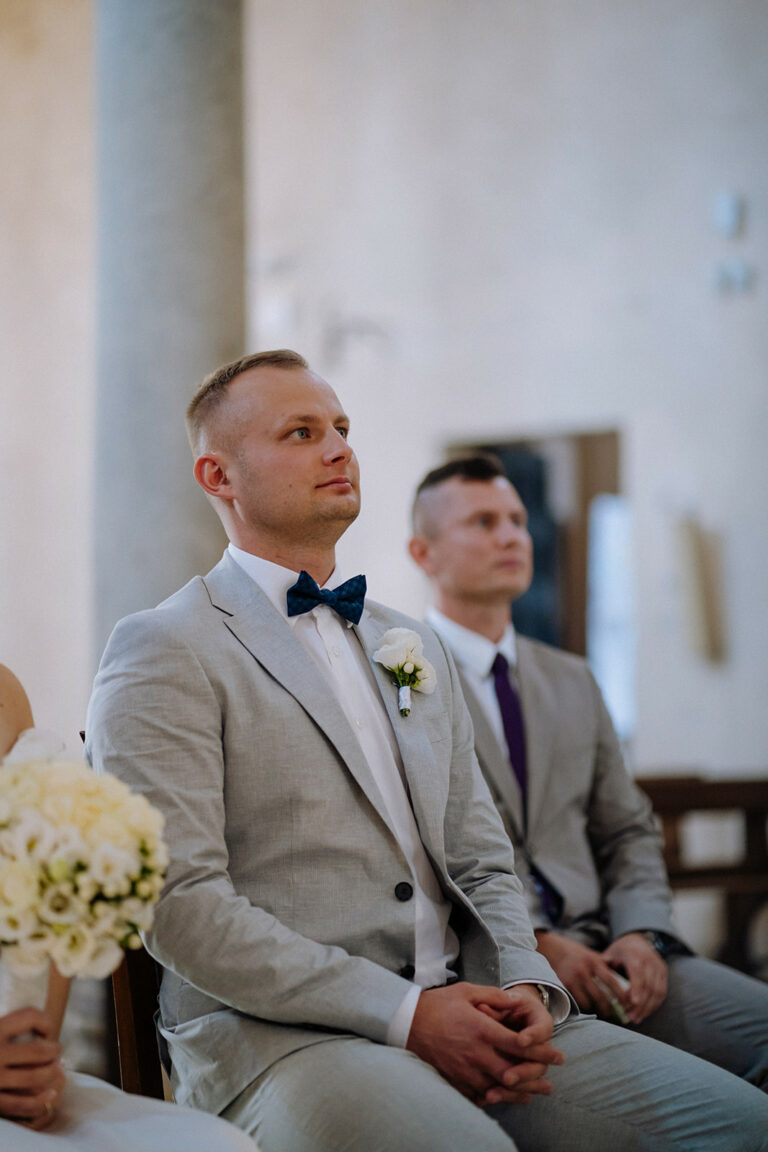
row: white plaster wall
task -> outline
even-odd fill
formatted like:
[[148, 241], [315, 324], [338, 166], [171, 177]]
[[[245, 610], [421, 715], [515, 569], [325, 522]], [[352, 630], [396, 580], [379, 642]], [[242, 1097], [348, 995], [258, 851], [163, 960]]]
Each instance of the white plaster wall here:
[[[246, 0], [250, 327], [252, 347], [297, 346], [333, 382], [350, 411], [365, 478], [365, 512], [348, 536], [343, 555], [368, 572], [373, 594], [418, 614], [426, 594], [403, 551], [411, 487], [450, 441], [515, 436], [532, 431], [619, 428], [624, 438], [624, 486], [634, 508], [639, 602], [639, 724], [633, 756], [639, 768], [706, 766], [719, 773], [764, 768], [768, 760], [768, 607], [766, 603], [768, 482], [765, 296], [768, 246], [768, 7], [759, 0], [587, 0], [575, 6], [567, 0], [395, 0], [385, 5], [357, 0]], [[687, 635], [675, 523], [687, 512], [724, 534], [729, 659], [720, 667], [696, 657]], [[712, 228], [712, 198], [722, 187], [743, 193], [749, 206], [744, 236], [726, 241]], [[726, 256], [742, 256], [759, 269], [755, 291], [727, 298], [712, 289], [712, 265]]]
[[82, 726], [91, 680], [91, 488], [93, 365], [91, 10], [90, 0], [0, 0], [0, 155], [4, 164], [0, 190], [0, 503], [0, 659], [17, 673], [29, 692], [37, 722], [65, 735], [73, 752], [79, 753], [78, 727]]

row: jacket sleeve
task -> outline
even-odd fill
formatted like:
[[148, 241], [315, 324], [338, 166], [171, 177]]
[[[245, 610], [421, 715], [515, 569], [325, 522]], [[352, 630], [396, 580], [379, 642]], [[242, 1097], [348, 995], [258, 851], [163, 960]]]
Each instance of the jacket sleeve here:
[[600, 878], [612, 938], [640, 929], [653, 929], [674, 935], [671, 908], [671, 896], [662, 855], [661, 840], [649, 801], [631, 778], [626, 768], [618, 739], [597, 684], [589, 673], [597, 714], [597, 730], [593, 790], [589, 807], [587, 831]]

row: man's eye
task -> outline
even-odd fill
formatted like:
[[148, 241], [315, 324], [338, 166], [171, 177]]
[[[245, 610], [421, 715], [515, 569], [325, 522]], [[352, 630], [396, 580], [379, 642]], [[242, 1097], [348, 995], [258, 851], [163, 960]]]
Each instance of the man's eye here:
[[309, 438], [309, 431], [306, 427], [302, 427], [294, 430], [291, 434], [292, 437], [302, 440]]
[[346, 440], [348, 439], [349, 431], [347, 427], [342, 426], [337, 428], [337, 430], [342, 437]]

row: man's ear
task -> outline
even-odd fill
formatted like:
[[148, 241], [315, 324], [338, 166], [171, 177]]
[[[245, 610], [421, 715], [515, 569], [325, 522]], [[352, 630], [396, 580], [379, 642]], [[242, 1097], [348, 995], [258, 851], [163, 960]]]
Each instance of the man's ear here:
[[429, 553], [429, 545], [426, 539], [420, 535], [415, 535], [408, 541], [408, 550], [411, 557], [419, 567], [428, 572], [427, 564]]
[[209, 497], [228, 500], [234, 498], [232, 486], [224, 466], [216, 453], [205, 453], [196, 459], [193, 471], [196, 480], [203, 490]]

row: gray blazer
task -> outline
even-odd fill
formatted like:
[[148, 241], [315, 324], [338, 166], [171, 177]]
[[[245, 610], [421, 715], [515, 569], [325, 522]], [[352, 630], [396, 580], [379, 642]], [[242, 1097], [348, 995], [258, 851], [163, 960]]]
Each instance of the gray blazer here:
[[[411, 877], [361, 748], [330, 688], [286, 622], [249, 576], [227, 555], [206, 577], [196, 578], [157, 608], [126, 618], [113, 631], [96, 679], [87, 719], [87, 755], [95, 767], [118, 775], [164, 811], [172, 861], [147, 945], [166, 970], [161, 991], [161, 1029], [169, 1044], [177, 1101], [219, 1112], [261, 1072], [290, 1051], [345, 1033], [384, 1042], [390, 1020], [411, 985], [397, 973], [414, 959], [414, 905], [394, 898], [395, 885]], [[424, 845], [453, 911], [452, 923], [461, 941], [460, 977], [494, 986], [517, 980], [560, 982], [536, 950], [511, 847], [474, 757], [472, 727], [451, 660], [430, 628], [370, 602], [356, 631], [369, 656], [390, 626], [418, 629], [439, 681], [434, 695], [415, 694], [409, 718], [399, 716], [394, 685], [378, 663], [373, 668], [401, 750], [410, 798]]]
[[549, 927], [525, 862], [531, 859], [564, 898], [564, 912], [556, 930], [594, 946], [604, 947], [615, 937], [632, 930], [646, 928], [675, 934], [671, 919], [671, 897], [661, 852], [661, 842], [647, 798], [631, 780], [624, 763], [620, 746], [597, 684], [583, 659], [517, 635], [517, 677], [526, 732], [528, 789], [527, 822], [524, 826], [520, 792], [505, 750], [501, 748], [470, 685], [462, 678], [463, 689], [473, 721], [478, 759], [516, 850], [517, 871], [526, 888], [533, 927]]

